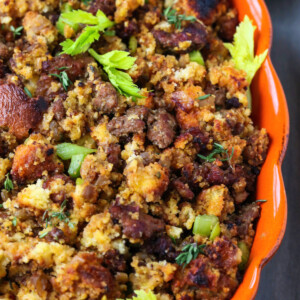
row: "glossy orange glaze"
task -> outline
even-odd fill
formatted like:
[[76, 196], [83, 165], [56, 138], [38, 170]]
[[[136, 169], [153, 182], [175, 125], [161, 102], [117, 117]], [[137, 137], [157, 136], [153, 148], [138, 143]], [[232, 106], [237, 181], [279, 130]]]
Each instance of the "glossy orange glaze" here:
[[[271, 142], [267, 158], [258, 179], [256, 197], [258, 199], [265, 199], [269, 201], [262, 204], [262, 208], [261, 217], [258, 223], [256, 234], [249, 261], [249, 265], [242, 282], [232, 299], [237, 300], [246, 300], [254, 298], [258, 288], [261, 270], [266, 263], [274, 254], [278, 248], [283, 238], [286, 226], [287, 216], [287, 202], [284, 185], [282, 177], [281, 166], [285, 153], [288, 141], [289, 127], [289, 119], [288, 110], [284, 93], [280, 82], [271, 62], [270, 55], [267, 59], [253, 81], [251, 88], [253, 99], [253, 118], [256, 124], [267, 129]], [[272, 35], [272, 26], [269, 14], [266, 6], [263, 0], [233, 0], [235, 7], [238, 8], [240, 21], [242, 21], [246, 13], [252, 19], [257, 27], [256, 36], [255, 36], [258, 55], [267, 48], [271, 49]]]

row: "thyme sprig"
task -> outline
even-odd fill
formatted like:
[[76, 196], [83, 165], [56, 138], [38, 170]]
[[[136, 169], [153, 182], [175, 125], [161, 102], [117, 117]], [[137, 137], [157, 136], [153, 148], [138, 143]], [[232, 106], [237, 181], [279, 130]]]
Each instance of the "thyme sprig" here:
[[214, 148], [212, 152], [207, 156], [206, 156], [199, 154], [197, 155], [206, 162], [210, 162], [211, 163], [215, 161], [216, 160], [215, 155], [221, 154], [225, 154], [226, 156], [226, 158], [222, 159], [219, 160], [224, 161], [231, 161], [232, 158], [234, 153], [234, 147], [232, 147], [232, 151], [230, 156], [227, 149], [226, 149], [221, 145], [217, 143], [214, 143]]
[[6, 174], [6, 178], [4, 182], [4, 187], [7, 191], [11, 191], [13, 188], [14, 187], [13, 184], [12, 180], [9, 178], [9, 174]]
[[206, 246], [205, 244], [199, 245], [196, 244], [198, 243], [192, 243], [187, 245], [182, 248], [182, 253], [178, 255], [176, 259], [176, 263], [180, 265], [184, 265], [184, 267], [190, 263], [193, 260], [197, 258], [199, 254], [204, 254], [205, 256], [205, 252], [203, 250]]
[[172, 24], [174, 24], [176, 29], [181, 29], [182, 23], [182, 21], [186, 21], [195, 22], [197, 19], [193, 16], [187, 16], [183, 14], [178, 14], [177, 11], [170, 6], [164, 10], [164, 15], [169, 23]]
[[60, 210], [57, 212], [50, 212], [47, 210], [45, 211], [43, 215], [42, 220], [46, 222], [46, 229], [50, 223], [51, 227], [52, 225], [52, 220], [53, 218], [57, 218], [58, 220], [62, 221], [67, 224], [71, 228], [75, 227], [74, 226], [74, 225], [70, 220], [69, 218], [70, 214], [68, 211], [65, 211], [66, 207], [66, 200], [64, 200], [61, 205]]
[[20, 26], [16, 28], [14, 26], [10, 26], [10, 29], [13, 34], [14, 38], [17, 36], [20, 36], [23, 29], [23, 26]]
[[67, 69], [67, 67], [64, 67], [57, 69], [60, 70], [61, 72], [58, 74], [49, 74], [50, 76], [57, 77], [61, 83], [63, 87], [65, 90], [66, 91], [67, 91], [69, 86], [73, 84], [71, 80], [69, 78], [67, 73], [65, 72], [67, 71], [62, 71], [63, 70]]

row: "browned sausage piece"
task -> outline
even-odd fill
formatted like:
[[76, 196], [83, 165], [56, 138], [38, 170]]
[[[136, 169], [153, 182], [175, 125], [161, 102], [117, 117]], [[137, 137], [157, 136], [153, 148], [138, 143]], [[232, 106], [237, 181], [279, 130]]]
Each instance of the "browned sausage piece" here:
[[93, 0], [89, 9], [89, 12], [93, 13], [91, 14], [96, 14], [98, 10], [104, 11], [103, 12], [107, 15], [113, 15], [115, 11], [116, 7], [115, 4], [115, 0]]
[[148, 126], [149, 126], [147, 134], [148, 139], [160, 148], [163, 149], [167, 147], [172, 143], [175, 136], [175, 132], [176, 124], [175, 118], [165, 110], [164, 109], [160, 109], [156, 111], [155, 111], [149, 116], [148, 121]]
[[[142, 212], [138, 206], [124, 205], [116, 204], [110, 207], [110, 212], [114, 220], [119, 220], [123, 228], [123, 234], [129, 238], [138, 239], [140, 238], [147, 239], [151, 238], [153, 235], [164, 230], [165, 225], [163, 221], [159, 219], [153, 217]], [[138, 214], [138, 218], [135, 218], [134, 214]]]
[[111, 120], [107, 125], [107, 128], [111, 134], [118, 136], [122, 136], [126, 135], [130, 133], [142, 133], [146, 125], [144, 121], [143, 120], [147, 116], [148, 112], [147, 108], [143, 106], [135, 106], [127, 111], [125, 115], [120, 117], [116, 117]]
[[[190, 52], [195, 49], [202, 49], [206, 45], [207, 41], [207, 31], [204, 25], [197, 23], [193, 23], [184, 28], [180, 31], [170, 32], [172, 33], [168, 32], [158, 29], [151, 30], [155, 38], [159, 43], [163, 49], [177, 53], [186, 53]], [[186, 42], [189, 42], [188, 46], [186, 46]]]

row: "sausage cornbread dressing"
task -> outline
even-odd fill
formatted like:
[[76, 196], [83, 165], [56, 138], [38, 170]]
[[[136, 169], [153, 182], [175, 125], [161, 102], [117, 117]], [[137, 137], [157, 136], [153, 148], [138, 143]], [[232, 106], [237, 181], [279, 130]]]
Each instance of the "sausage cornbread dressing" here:
[[260, 213], [260, 207], [254, 196], [256, 178], [266, 157], [269, 142], [266, 130], [255, 127], [250, 117], [247, 93], [252, 78], [263, 58], [253, 58], [252, 70], [244, 66], [246, 61], [238, 62], [239, 32], [244, 32], [248, 20], [236, 31], [238, 24], [237, 12], [227, 0], [186, 0], [182, 1], [142, 0], [68, 0], [24, 1], [6, 0], [0, 2], [0, 176], [1, 191], [0, 214], [0, 299], [121, 299], [139, 297], [133, 299], [229, 299], [234, 293], [242, 279], [255, 233], [255, 223]]

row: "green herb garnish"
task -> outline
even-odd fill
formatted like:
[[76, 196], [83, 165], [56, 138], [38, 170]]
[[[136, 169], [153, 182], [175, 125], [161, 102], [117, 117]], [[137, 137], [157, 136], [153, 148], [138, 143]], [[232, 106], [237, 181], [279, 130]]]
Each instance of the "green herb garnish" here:
[[15, 228], [17, 225], [17, 219], [15, 216], [12, 221], [12, 224]]
[[128, 52], [115, 50], [107, 53], [103, 55], [99, 55], [95, 50], [89, 48], [89, 53], [101, 64], [104, 66], [103, 68], [107, 74], [112, 85], [117, 89], [119, 93], [125, 96], [129, 97], [131, 96], [139, 98], [144, 97], [140, 93], [139, 88], [134, 84], [130, 75], [124, 72], [118, 70], [116, 69], [128, 70], [132, 67], [136, 59], [137, 58], [130, 57]]
[[[69, 78], [67, 73], [65, 72], [67, 71], [62, 71], [58, 74], [49, 74], [50, 76], [57, 77], [61, 83], [63, 87], [65, 90], [66, 91], [67, 91], [69, 86], [73, 84], [71, 80]], [[66, 68], [65, 66], [64, 68]], [[60, 69], [62, 69], [61, 67]]]
[[232, 148], [232, 152], [230, 156], [229, 157], [228, 150], [226, 149], [221, 145], [217, 143], [214, 143], [214, 149], [208, 156], [204, 156], [200, 154], [198, 154], [198, 158], [199, 157], [205, 161], [211, 163], [215, 161], [217, 159], [213, 156], [220, 154], [225, 154], [226, 156], [226, 158], [224, 159], [219, 159], [222, 161], [229, 161], [232, 159], [234, 152], [234, 148]]
[[[52, 221], [50, 221], [54, 218], [56, 218], [61, 221], [68, 224], [69, 227], [73, 229], [74, 225], [70, 220], [69, 218], [70, 214], [68, 211], [65, 211], [66, 207], [66, 201], [65, 199], [61, 205], [60, 210], [57, 212], [52, 212], [50, 213], [46, 210], [44, 213], [42, 220], [44, 220], [46, 223], [46, 228], [48, 227], [49, 223], [52, 225]], [[45, 216], [49, 215], [48, 216], [48, 217]]]
[[169, 236], [172, 241], [172, 242], [175, 246], [177, 243], [176, 238], [172, 236]]
[[6, 174], [6, 178], [4, 182], [4, 187], [7, 191], [11, 191], [13, 188], [13, 183], [11, 179], [9, 178], [9, 174]]
[[177, 11], [170, 6], [164, 10], [164, 15], [169, 23], [172, 24], [174, 24], [176, 29], [181, 29], [182, 21], [186, 21], [195, 22], [197, 19], [195, 17], [191, 16], [187, 16], [183, 14], [177, 14]]
[[46, 235], [50, 232], [49, 231], [39, 234], [39, 238], [41, 238], [41, 239], [45, 237], [46, 236], [48, 236]]
[[82, 0], [82, 2], [85, 3], [83, 4], [87, 6], [91, 0]]
[[20, 36], [23, 29], [23, 26], [22, 26], [15, 28], [14, 26], [10, 26], [10, 29], [13, 34], [14, 38], [17, 36]]
[[211, 94], [207, 94], [202, 96], [201, 96], [196, 99], [199, 100], [204, 100], [210, 97], [211, 96], [213, 96]]
[[197, 243], [191, 243], [193, 244], [189, 244], [183, 247], [182, 252], [182, 253], [178, 255], [176, 259], [176, 263], [180, 265], [184, 265], [184, 267], [190, 263], [193, 260], [197, 258], [199, 254], [205, 254], [203, 251], [203, 249], [207, 246], [205, 245], [199, 245], [198, 247]]
[[32, 98], [32, 94], [28, 89], [27, 87], [24, 87], [24, 90], [27, 95], [31, 98]]
[[254, 202], [259, 203], [264, 203], [268, 201], [269, 200], [257, 200]]

